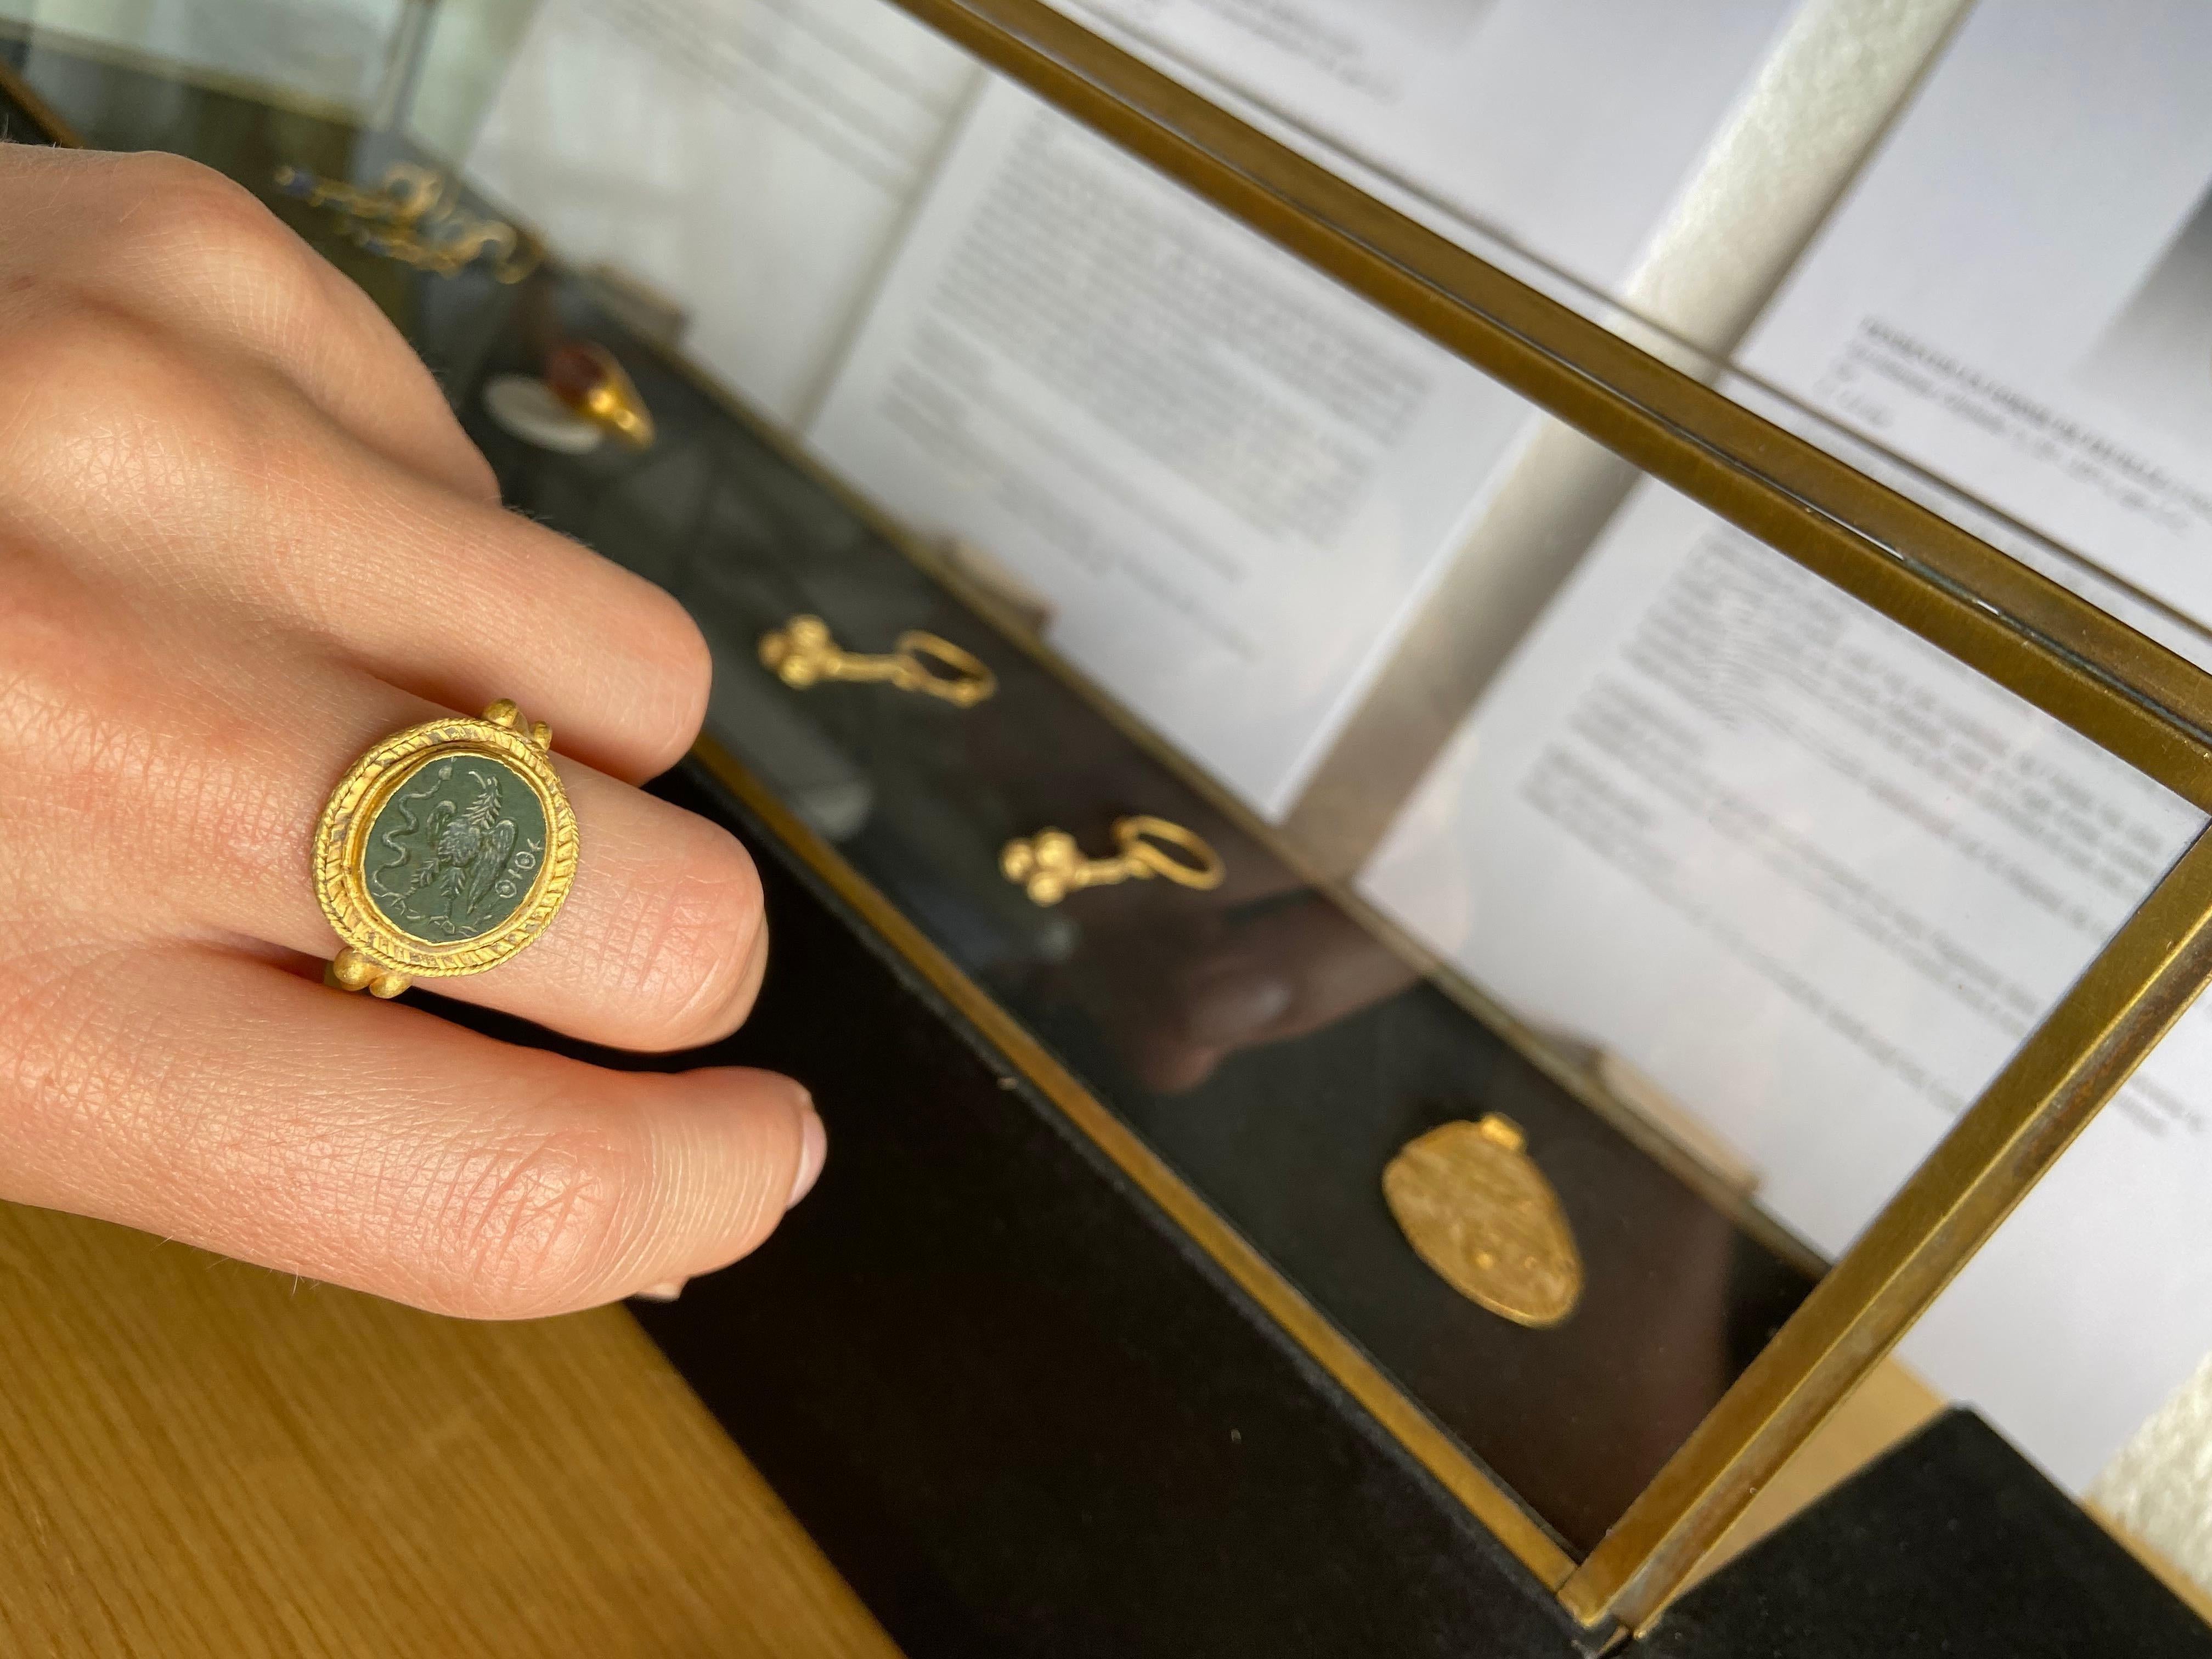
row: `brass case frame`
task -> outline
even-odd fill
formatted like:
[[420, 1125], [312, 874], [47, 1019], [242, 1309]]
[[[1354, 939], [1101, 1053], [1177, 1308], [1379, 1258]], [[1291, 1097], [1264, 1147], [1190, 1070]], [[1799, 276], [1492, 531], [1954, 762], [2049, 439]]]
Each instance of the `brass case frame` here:
[[[897, 0], [946, 38], [1548, 411], [2032, 703], [2207, 811], [2212, 811], [2212, 677], [2039, 573], [1514, 276], [1418, 224], [1038, 0]], [[1585, 1626], [1646, 1626], [1759, 1489], [1886, 1353], [2118, 1089], [2212, 977], [2212, 831], [2183, 855], [1969, 1109], [1590, 1554], [1577, 1563], [1505, 1492], [1119, 1125], [1001, 1015], [986, 1024], [1054, 1098], [1261, 1301]], [[909, 954], [936, 955], [878, 901], [862, 907]]]

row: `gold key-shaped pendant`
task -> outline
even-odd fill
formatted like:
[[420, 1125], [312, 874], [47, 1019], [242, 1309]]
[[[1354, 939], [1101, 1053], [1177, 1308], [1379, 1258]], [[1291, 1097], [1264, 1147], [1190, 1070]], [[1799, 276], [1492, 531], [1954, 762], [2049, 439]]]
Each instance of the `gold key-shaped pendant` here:
[[[1001, 852], [1000, 868], [1006, 879], [1023, 886], [1030, 901], [1041, 906], [1053, 906], [1078, 889], [1160, 877], [1187, 888], [1205, 890], [1218, 887], [1225, 877], [1225, 865], [1207, 842], [1187, 828], [1153, 816], [1138, 815], [1117, 819], [1112, 830], [1121, 850], [1116, 857], [1085, 859], [1073, 835], [1049, 827], [1033, 836], [1010, 841]], [[1173, 855], [1176, 851], [1188, 855], [1189, 862]]]
[[[837, 645], [823, 618], [802, 614], [763, 636], [759, 647], [760, 661], [789, 687], [801, 690], [828, 680], [888, 683], [901, 690], [933, 696], [965, 709], [988, 699], [996, 690], [995, 675], [981, 660], [939, 635], [916, 629], [900, 635], [890, 654], [873, 655], [847, 652]], [[933, 664], [951, 672], [935, 673]]]

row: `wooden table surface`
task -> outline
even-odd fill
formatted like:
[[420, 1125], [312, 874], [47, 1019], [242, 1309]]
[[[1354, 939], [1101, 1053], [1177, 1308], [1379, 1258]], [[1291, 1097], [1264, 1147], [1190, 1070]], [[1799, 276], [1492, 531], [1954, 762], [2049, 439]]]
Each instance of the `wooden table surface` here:
[[895, 1659], [896, 1650], [794, 1520], [623, 1311], [615, 1309], [526, 1325], [468, 1325], [254, 1269], [107, 1225], [0, 1205], [0, 1651], [9, 1655], [310, 1656], [773, 1656]]

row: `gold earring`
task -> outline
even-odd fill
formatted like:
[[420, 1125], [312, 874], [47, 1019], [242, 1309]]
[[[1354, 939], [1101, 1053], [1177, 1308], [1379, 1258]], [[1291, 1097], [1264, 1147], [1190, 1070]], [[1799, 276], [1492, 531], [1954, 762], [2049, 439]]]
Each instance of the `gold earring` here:
[[[1160, 877], [1188, 888], [1204, 891], [1219, 886], [1225, 876], [1225, 865], [1212, 847], [1193, 831], [1170, 821], [1144, 814], [1117, 819], [1112, 830], [1121, 850], [1117, 857], [1086, 860], [1073, 836], [1049, 827], [1033, 836], [1010, 841], [1002, 850], [1000, 866], [1006, 879], [1021, 886], [1036, 905], [1051, 907], [1078, 889]], [[1189, 855], [1188, 863], [1173, 854], [1176, 851]]]
[[[934, 634], [912, 629], [900, 635], [890, 654], [871, 655], [846, 652], [836, 644], [826, 623], [817, 616], [800, 615], [763, 636], [759, 645], [759, 660], [788, 686], [801, 690], [827, 680], [888, 683], [901, 690], [932, 696], [966, 709], [990, 698], [998, 688], [994, 673], [976, 657]], [[932, 663], [951, 672], [933, 672]]]

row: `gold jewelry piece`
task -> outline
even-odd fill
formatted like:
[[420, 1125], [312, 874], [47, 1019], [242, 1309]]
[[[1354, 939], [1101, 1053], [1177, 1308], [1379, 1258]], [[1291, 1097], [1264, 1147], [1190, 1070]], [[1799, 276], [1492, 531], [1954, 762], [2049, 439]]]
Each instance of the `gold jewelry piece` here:
[[[1049, 827], [1032, 837], [1011, 840], [1001, 851], [1000, 869], [1007, 879], [1023, 886], [1030, 900], [1040, 907], [1055, 905], [1071, 892], [1084, 888], [1160, 877], [1187, 888], [1205, 891], [1219, 886], [1225, 876], [1225, 865], [1212, 847], [1193, 831], [1160, 817], [1138, 814], [1116, 820], [1112, 830], [1121, 850], [1116, 858], [1085, 860], [1073, 836]], [[1188, 854], [1193, 861], [1187, 863], [1170, 854], [1170, 848]]]
[[655, 439], [655, 425], [633, 380], [611, 351], [596, 343], [579, 341], [560, 345], [546, 358], [545, 383], [563, 405], [601, 426], [635, 448], [649, 448]]
[[578, 858], [574, 817], [550, 757], [550, 728], [541, 720], [524, 728], [514, 702], [503, 699], [491, 704], [481, 720], [453, 715], [396, 732], [362, 755], [340, 780], [324, 809], [316, 833], [313, 875], [323, 910], [344, 945], [325, 976], [334, 986], [389, 999], [406, 989], [412, 979], [470, 975], [496, 967], [526, 948], [547, 927], [569, 893]]
[[520, 236], [512, 225], [466, 212], [458, 205], [458, 190], [450, 177], [431, 167], [404, 162], [391, 165], [375, 190], [315, 175], [289, 166], [279, 167], [273, 178], [277, 190], [313, 207], [331, 208], [343, 220], [342, 234], [365, 250], [449, 278], [489, 256], [495, 280], [510, 285], [520, 282], [538, 266], [543, 250]]
[[[901, 690], [930, 695], [965, 709], [990, 698], [998, 688], [994, 672], [976, 657], [934, 634], [913, 629], [898, 635], [893, 652], [884, 656], [848, 653], [837, 646], [826, 623], [818, 616], [799, 615], [763, 636], [759, 645], [760, 661], [790, 688], [804, 690], [827, 680], [886, 682]], [[932, 662], [952, 672], [948, 675], [933, 672]]]
[[1418, 1255], [1457, 1291], [1489, 1310], [1522, 1326], [1543, 1328], [1559, 1324], [1575, 1310], [1583, 1285], [1583, 1268], [1569, 1223], [1554, 1191], [1525, 1150], [1525, 1137], [1516, 1123], [1492, 1113], [1478, 1122], [1451, 1121], [1403, 1146], [1383, 1172], [1382, 1187], [1389, 1208]]

